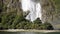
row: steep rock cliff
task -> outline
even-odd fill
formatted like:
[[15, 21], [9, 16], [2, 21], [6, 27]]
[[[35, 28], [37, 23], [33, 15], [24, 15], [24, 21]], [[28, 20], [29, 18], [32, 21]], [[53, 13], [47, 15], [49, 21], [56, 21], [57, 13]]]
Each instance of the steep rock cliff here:
[[[54, 27], [55, 28], [55, 26], [57, 24], [58, 27], [58, 24], [60, 24], [59, 22], [60, 22], [60, 12], [59, 12], [59, 8], [57, 7], [57, 4], [56, 4], [58, 2], [57, 0], [40, 0], [41, 6], [42, 7], [42, 22], [48, 22], [48, 23], [51, 23]], [[12, 17], [13, 15], [23, 15], [23, 12], [21, 8], [21, 2], [20, 2], [21, 0], [0, 0], [1, 1], [1, 4], [3, 8], [2, 8], [2, 10], [1, 10], [2, 12], [0, 12], [1, 14], [0, 15], [1, 18], [3, 15], [12, 13]], [[5, 21], [2, 21], [2, 22], [5, 22]], [[4, 20], [3, 18], [2, 20]], [[12, 25], [14, 25], [13, 23]], [[14, 22], [14, 20], [13, 21]], [[56, 1], [57, 1], [57, 2]], [[56, 2], [56, 3], [55, 3]], [[59, 3], [58, 3], [59, 4]], [[24, 13], [25, 14], [25, 13]], [[12, 19], [12, 18], [11, 18]], [[58, 23], [58, 24], [57, 23]]]

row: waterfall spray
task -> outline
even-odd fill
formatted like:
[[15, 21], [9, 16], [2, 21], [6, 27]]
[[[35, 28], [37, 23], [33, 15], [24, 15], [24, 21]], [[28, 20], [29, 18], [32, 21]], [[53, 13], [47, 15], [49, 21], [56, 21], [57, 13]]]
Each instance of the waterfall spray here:
[[32, 22], [38, 18], [40, 18], [41, 21], [41, 14], [42, 16], [41, 11], [41, 6], [39, 0], [23, 0], [21, 2], [22, 4], [22, 8], [24, 12], [27, 12], [29, 9], [30, 13], [26, 16], [26, 19], [32, 21]]

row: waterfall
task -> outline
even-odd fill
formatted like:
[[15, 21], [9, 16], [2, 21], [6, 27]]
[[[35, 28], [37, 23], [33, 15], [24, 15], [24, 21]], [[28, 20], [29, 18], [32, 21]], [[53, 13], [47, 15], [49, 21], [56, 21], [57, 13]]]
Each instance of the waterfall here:
[[27, 11], [29, 8], [30, 4], [30, 0], [21, 0], [22, 6], [23, 11]]
[[30, 12], [26, 17], [26, 19], [32, 21], [32, 22], [38, 18], [40, 18], [41, 21], [41, 14], [42, 16], [41, 11], [41, 6], [39, 0], [21, 0], [22, 6], [23, 11], [26, 12], [29, 10]]

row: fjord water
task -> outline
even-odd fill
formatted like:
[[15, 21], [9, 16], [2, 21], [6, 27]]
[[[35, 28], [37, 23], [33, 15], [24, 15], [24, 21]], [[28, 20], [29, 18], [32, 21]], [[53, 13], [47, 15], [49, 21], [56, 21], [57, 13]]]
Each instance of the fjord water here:
[[0, 32], [0, 34], [60, 34], [60, 32], [52, 32], [48, 33], [40, 32]]

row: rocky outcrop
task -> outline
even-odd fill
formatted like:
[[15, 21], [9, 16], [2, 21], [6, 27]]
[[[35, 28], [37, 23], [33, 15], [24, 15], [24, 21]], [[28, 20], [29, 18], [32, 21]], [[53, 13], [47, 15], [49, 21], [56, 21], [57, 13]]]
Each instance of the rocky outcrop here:
[[[42, 21], [45, 22], [51, 23], [55, 30], [56, 29], [60, 29], [60, 15], [59, 17], [60, 13], [59, 15], [60, 12], [56, 10], [58, 9], [56, 8], [57, 6], [55, 2], [55, 0], [41, 0], [40, 3], [41, 1], [42, 9]], [[58, 12], [59, 12], [59, 13], [58, 14]]]
[[53, 20], [53, 14], [55, 11], [55, 4], [54, 6], [53, 1], [49, 0], [40, 0], [42, 8], [42, 21], [44, 22], [52, 20], [51, 21]]
[[22, 13], [21, 4], [22, 3], [18, 0], [4, 0], [2, 1], [3, 3], [3, 10], [6, 10], [4, 12], [8, 13], [11, 12], [16, 12], [16, 10], [18, 15]]

